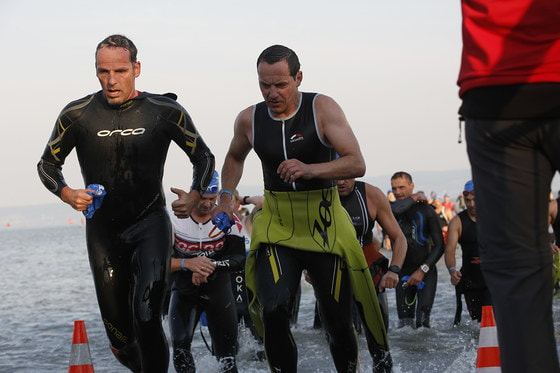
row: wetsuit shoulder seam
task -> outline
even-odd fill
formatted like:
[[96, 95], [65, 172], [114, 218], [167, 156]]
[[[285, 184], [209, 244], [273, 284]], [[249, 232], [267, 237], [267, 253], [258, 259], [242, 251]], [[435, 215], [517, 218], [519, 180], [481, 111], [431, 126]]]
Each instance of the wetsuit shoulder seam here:
[[66, 105], [58, 116], [59, 120], [64, 117], [68, 118], [69, 122], [68, 125], [72, 124], [76, 122], [83, 116], [86, 111], [86, 109], [91, 103], [95, 99], [95, 94], [90, 94], [80, 99], [72, 101]]

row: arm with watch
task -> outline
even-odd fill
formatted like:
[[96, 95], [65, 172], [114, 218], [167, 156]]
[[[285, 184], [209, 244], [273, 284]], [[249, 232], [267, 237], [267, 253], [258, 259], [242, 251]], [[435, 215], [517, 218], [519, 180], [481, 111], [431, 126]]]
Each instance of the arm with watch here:
[[258, 195], [256, 196], [244, 196], [242, 199], [242, 205], [247, 205], [251, 204], [255, 206], [256, 209], [261, 209], [264, 202], [264, 196], [262, 195]]
[[384, 193], [379, 189], [366, 183], [366, 189], [367, 203], [369, 215], [375, 219], [383, 229], [390, 239], [392, 244], [392, 253], [391, 262], [387, 272], [383, 275], [379, 284], [380, 291], [386, 288], [394, 288], [398, 285], [400, 272], [406, 256], [407, 248], [407, 244], [406, 239], [391, 210], [391, 207]]
[[436, 214], [432, 208], [427, 206], [425, 210], [426, 225], [424, 228], [424, 236], [429, 235], [433, 243], [433, 247], [423, 263], [419, 266], [417, 270], [411, 274], [407, 282], [411, 286], [417, 286], [423, 281], [424, 277], [429, 271], [436, 270], [435, 265], [444, 253], [444, 243], [442, 231]]

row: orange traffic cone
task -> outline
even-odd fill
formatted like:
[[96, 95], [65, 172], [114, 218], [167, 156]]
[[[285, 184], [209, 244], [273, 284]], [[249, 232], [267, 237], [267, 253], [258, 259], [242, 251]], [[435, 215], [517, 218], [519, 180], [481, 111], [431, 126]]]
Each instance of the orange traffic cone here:
[[479, 346], [476, 364], [476, 373], [496, 373], [501, 372], [500, 356], [499, 349], [496, 324], [492, 306], [482, 306], [482, 320], [480, 326]]
[[84, 321], [79, 320], [74, 322], [74, 327], [70, 358], [68, 373], [94, 373], [93, 363], [91, 359], [88, 340]]

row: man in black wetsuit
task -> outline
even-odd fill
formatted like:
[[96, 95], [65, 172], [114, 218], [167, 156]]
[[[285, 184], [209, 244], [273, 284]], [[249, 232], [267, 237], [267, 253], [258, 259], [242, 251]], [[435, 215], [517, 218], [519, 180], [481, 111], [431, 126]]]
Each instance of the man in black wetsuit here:
[[410, 174], [403, 172], [397, 172], [391, 178], [391, 186], [396, 200], [391, 206], [394, 214], [407, 240], [407, 253], [401, 273], [401, 282], [403, 277], [408, 276], [407, 280], [402, 282], [402, 286], [396, 286], [396, 301], [400, 327], [407, 325], [413, 325], [414, 318], [416, 318], [415, 327], [430, 327], [430, 315], [434, 300], [437, 284], [437, 270], [435, 265], [444, 252], [443, 236], [437, 216], [433, 208], [422, 199], [423, 194], [414, 194], [414, 185]]
[[198, 133], [189, 115], [173, 98], [137, 91], [134, 79], [140, 75], [140, 63], [136, 60], [137, 50], [131, 40], [119, 35], [112, 35], [98, 44], [96, 52], [96, 71], [102, 90], [66, 105], [58, 118], [52, 134], [38, 166], [39, 177], [48, 189], [78, 211], [84, 211], [92, 202], [91, 189], [73, 189], [66, 185], [61, 170], [66, 157], [72, 149], [76, 149], [85, 185], [102, 184], [107, 192], [102, 205], [86, 223], [86, 235], [89, 258], [102, 318], [114, 353], [118, 360], [134, 372], [166, 373], [169, 363], [169, 350], [161, 322], [161, 315], [172, 248], [172, 232], [162, 187], [164, 164], [170, 142], [174, 141], [188, 156], [194, 167], [192, 187], [189, 193], [173, 189], [180, 198], [172, 203], [176, 216], [187, 217], [212, 178], [214, 157]]
[[[468, 181], [465, 185], [463, 192], [463, 198], [466, 205], [466, 210], [462, 211], [450, 221], [444, 257], [446, 265], [451, 277], [451, 283], [456, 286], [457, 300], [457, 312], [455, 318], [454, 324], [458, 324], [461, 319], [460, 310], [462, 309], [461, 304], [461, 294], [464, 294], [466, 304], [471, 318], [480, 322], [482, 317], [482, 306], [491, 305], [491, 301], [490, 294], [482, 274], [480, 264], [480, 257], [477, 236], [475, 198], [474, 186], [472, 181]], [[460, 244], [462, 255], [462, 266], [460, 270], [456, 267], [456, 252], [457, 244]]]
[[[392, 213], [390, 205], [386, 197], [380, 189], [367, 183], [353, 179], [343, 179], [336, 182], [342, 204], [349, 214], [363, 251], [378, 293], [378, 298], [384, 318], [386, 327], [388, 326], [388, 307], [384, 288], [395, 288], [399, 281], [399, 275], [407, 252], [406, 239]], [[375, 247], [373, 231], [376, 220], [391, 240], [392, 253], [391, 266], [385, 256]]]
[[[225, 211], [231, 216], [231, 196], [242, 175], [245, 158], [253, 147], [262, 162], [265, 188], [265, 201], [263, 207], [254, 217], [250, 251], [246, 266], [246, 276], [250, 302], [250, 311], [258, 331], [263, 336], [267, 361], [272, 372], [297, 372], [297, 348], [290, 331], [291, 302], [301, 280], [302, 270], [306, 269], [311, 278], [336, 369], [340, 372], [355, 372], [358, 364], [358, 349], [351, 316], [352, 289], [365, 316], [366, 326], [375, 337], [376, 346], [374, 371], [389, 371], [392, 365], [382, 318], [370, 273], [354, 230], [340, 202], [334, 180], [362, 176], [365, 171], [365, 164], [358, 143], [342, 110], [334, 100], [324, 95], [299, 92], [302, 75], [297, 55], [287, 47], [276, 45], [263, 50], [257, 61], [259, 84], [264, 101], [242, 111], [235, 121], [233, 138], [222, 168], [222, 190], [218, 211]], [[334, 159], [337, 152], [341, 158]]]

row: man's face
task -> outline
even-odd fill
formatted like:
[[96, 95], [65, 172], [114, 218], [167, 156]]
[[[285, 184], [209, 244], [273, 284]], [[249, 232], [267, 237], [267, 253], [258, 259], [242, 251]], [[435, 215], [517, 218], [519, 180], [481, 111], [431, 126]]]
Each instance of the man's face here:
[[199, 211], [201, 215], [206, 215], [210, 214], [216, 203], [217, 197], [217, 193], [212, 193], [214, 194], [203, 194], [197, 206], [197, 208]]
[[476, 217], [475, 201], [475, 197], [473, 193], [468, 193], [470, 194], [466, 195], [463, 196], [466, 208], [469, 215], [474, 217], [475, 215]]
[[113, 106], [118, 106], [137, 95], [135, 87], [135, 78], [140, 75], [140, 62], [131, 63], [130, 59], [130, 55], [129, 51], [123, 48], [113, 47], [104, 47], [96, 52], [96, 73], [102, 88], [103, 93], [109, 104]]
[[295, 112], [299, 104], [299, 95], [298, 88], [302, 79], [302, 72], [298, 72], [295, 78], [290, 75], [287, 61], [282, 60], [271, 65], [265, 62], [259, 63], [257, 69], [259, 80], [259, 86], [263, 97], [270, 111], [278, 118], [284, 118], [289, 116]]
[[414, 187], [414, 183], [410, 182], [404, 177], [399, 177], [391, 180], [391, 187], [396, 200], [401, 200], [411, 196], [413, 193]]
[[353, 190], [355, 185], [355, 179], [345, 179], [341, 180], [337, 180], [336, 183], [337, 188], [340, 196], [346, 196], [350, 194]]

